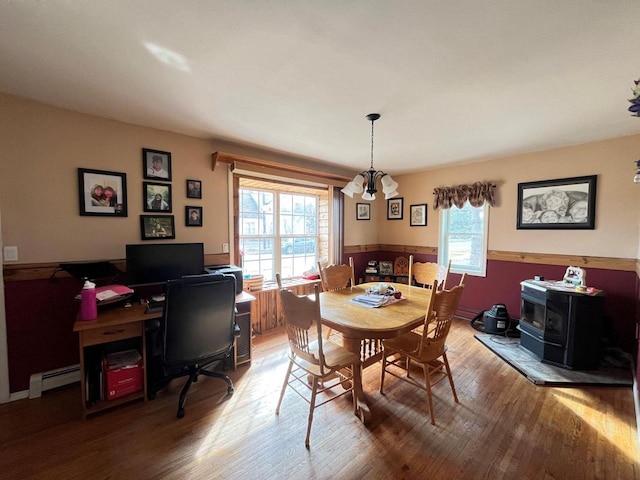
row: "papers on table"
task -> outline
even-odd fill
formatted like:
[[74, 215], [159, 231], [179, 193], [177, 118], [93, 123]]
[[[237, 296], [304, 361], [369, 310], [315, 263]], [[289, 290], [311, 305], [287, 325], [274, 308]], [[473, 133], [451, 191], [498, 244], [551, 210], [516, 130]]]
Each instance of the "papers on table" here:
[[375, 308], [384, 305], [388, 302], [390, 298], [389, 296], [373, 294], [367, 295], [358, 295], [349, 301], [366, 306], [371, 308]]

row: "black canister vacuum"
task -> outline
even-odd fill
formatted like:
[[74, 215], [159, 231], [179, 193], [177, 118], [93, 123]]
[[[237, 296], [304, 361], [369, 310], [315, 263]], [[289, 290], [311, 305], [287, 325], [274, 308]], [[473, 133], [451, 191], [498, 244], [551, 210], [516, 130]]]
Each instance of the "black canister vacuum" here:
[[491, 307], [491, 309], [479, 312], [471, 321], [471, 326], [475, 329], [481, 332], [491, 334], [503, 335], [511, 337], [519, 336], [519, 332], [512, 323], [513, 323], [508, 314], [506, 306], [503, 304], [496, 304]]

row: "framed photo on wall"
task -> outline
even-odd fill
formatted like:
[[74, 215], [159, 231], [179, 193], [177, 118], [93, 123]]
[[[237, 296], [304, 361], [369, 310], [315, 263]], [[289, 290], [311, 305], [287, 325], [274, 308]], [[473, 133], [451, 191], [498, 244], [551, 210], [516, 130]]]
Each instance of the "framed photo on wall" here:
[[79, 212], [81, 216], [100, 216], [127, 217], [127, 201], [126, 174], [124, 173], [78, 168], [79, 208]]
[[387, 214], [387, 220], [403, 220], [403, 197], [397, 198], [389, 199], [387, 205], [388, 209]]
[[171, 184], [164, 184], [148, 182], [143, 182], [143, 210], [146, 212], [163, 212], [168, 213], [172, 211], [172, 205]]
[[201, 180], [195, 180], [187, 179], [187, 198], [202, 199], [201, 184]]
[[524, 183], [518, 183], [517, 218], [517, 229], [595, 229], [595, 216], [597, 175], [575, 177]]
[[152, 149], [142, 148], [143, 162], [143, 178], [155, 180], [171, 181], [171, 153]]
[[172, 215], [157, 216], [153, 215], [140, 215], [141, 235], [141, 240], [175, 239], [175, 229], [174, 216]]
[[185, 225], [191, 227], [202, 227], [203, 223], [202, 222], [202, 212], [203, 208], [198, 206], [185, 206]]
[[410, 226], [427, 226], [427, 204], [415, 204], [410, 206]]
[[366, 203], [357, 203], [356, 206], [356, 219], [359, 220], [370, 220], [370, 204]]

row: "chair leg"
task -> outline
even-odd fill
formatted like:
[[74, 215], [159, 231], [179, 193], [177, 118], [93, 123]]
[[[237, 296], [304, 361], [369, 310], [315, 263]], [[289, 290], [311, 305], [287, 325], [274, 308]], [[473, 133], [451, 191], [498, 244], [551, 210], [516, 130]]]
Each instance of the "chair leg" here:
[[430, 413], [431, 420], [431, 424], [435, 426], [435, 421], [433, 407], [433, 401], [431, 388], [430, 373], [430, 369], [429, 365], [425, 363], [426, 364], [422, 364], [425, 377], [425, 385], [428, 398], [429, 409]]
[[446, 353], [444, 353], [443, 356], [443, 360], [445, 365], [446, 371], [451, 388], [455, 402], [459, 403], [452, 376]]
[[186, 383], [181, 392], [179, 399], [179, 403], [177, 413], [177, 418], [183, 418], [185, 413], [184, 410], [184, 405], [186, 400], [186, 396], [189, 389], [194, 380], [197, 378], [197, 371], [193, 371], [190, 375]]
[[309, 450], [309, 445], [311, 428], [313, 419], [313, 415], [315, 407], [316, 397], [318, 385], [318, 381], [317, 377], [314, 377], [313, 380], [312, 390], [310, 402], [310, 407], [308, 421], [308, 425], [305, 442], [305, 447]]
[[387, 351], [383, 352], [382, 363], [381, 375], [380, 386], [380, 393], [384, 395], [384, 391], [383, 391], [385, 375], [387, 364]]
[[234, 391], [234, 386], [232, 380], [225, 374], [213, 371], [202, 370], [198, 373], [210, 377], [224, 379], [227, 384], [227, 395], [233, 395]]
[[293, 364], [294, 363], [290, 360], [287, 372], [284, 381], [281, 391], [276, 410], [276, 414], [279, 414], [280, 409], [283, 398], [287, 387], [289, 378], [292, 370]]

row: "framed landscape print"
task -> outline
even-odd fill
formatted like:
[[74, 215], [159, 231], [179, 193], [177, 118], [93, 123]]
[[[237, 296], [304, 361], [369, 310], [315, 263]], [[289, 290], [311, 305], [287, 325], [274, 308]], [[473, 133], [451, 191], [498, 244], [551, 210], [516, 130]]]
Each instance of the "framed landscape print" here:
[[148, 179], [166, 181], [171, 181], [171, 153], [152, 149], [142, 148], [143, 162], [143, 178]]
[[591, 176], [575, 177], [524, 183], [518, 183], [517, 229], [595, 229], [595, 211], [597, 175]]
[[81, 216], [98, 216], [127, 217], [127, 201], [126, 174], [124, 173], [78, 168], [79, 208], [79, 212]]
[[410, 226], [427, 226], [427, 204], [415, 204], [410, 206]]
[[172, 211], [172, 207], [171, 184], [166, 184], [147, 182], [143, 182], [143, 210], [146, 212], [162, 212], [169, 213]]
[[387, 220], [403, 220], [403, 198], [394, 198], [389, 200], [387, 205], [388, 209], [387, 214]]
[[175, 239], [175, 229], [174, 216], [172, 215], [157, 216], [151, 215], [140, 215], [141, 235], [141, 240]]
[[370, 220], [370, 204], [366, 203], [357, 203], [356, 206], [356, 219], [359, 220]]

